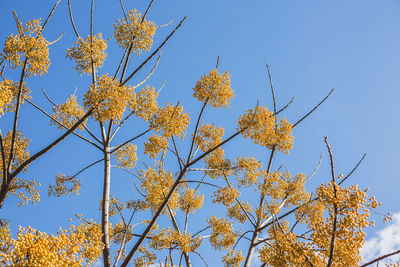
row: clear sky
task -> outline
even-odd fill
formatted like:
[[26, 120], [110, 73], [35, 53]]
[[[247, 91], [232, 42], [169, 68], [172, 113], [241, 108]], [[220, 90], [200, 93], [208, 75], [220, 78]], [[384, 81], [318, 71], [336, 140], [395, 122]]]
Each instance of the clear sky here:
[[[221, 56], [219, 69], [230, 73], [236, 96], [229, 111], [206, 110], [206, 121], [225, 126], [226, 135], [235, 132], [237, 119], [245, 109], [254, 107], [258, 100], [272, 109], [271, 96], [266, 77], [265, 58], [269, 62], [275, 87], [278, 107], [282, 107], [294, 96], [294, 102], [284, 115], [289, 121], [297, 121], [335, 87], [334, 93], [322, 107], [294, 130], [294, 148], [289, 155], [279, 155], [273, 167], [277, 168], [283, 164], [293, 173], [311, 173], [323, 152], [324, 158], [320, 170], [312, 179], [308, 188], [313, 189], [317, 184], [330, 180], [329, 163], [323, 137], [328, 136], [334, 154], [337, 173], [348, 173], [365, 152], [367, 157], [349, 182], [370, 188], [370, 193], [383, 203], [379, 212], [400, 212], [398, 201], [400, 149], [399, 133], [400, 63], [400, 2], [395, 0], [355, 0], [319, 1], [315, 0], [253, 1], [214, 1], [156, 0], [147, 18], [159, 25], [174, 20], [170, 26], [157, 30], [156, 44], [160, 43], [183, 16], [189, 17], [184, 25], [163, 49], [163, 54], [158, 69], [147, 84], [157, 87], [166, 82], [159, 99], [163, 103], [179, 101], [195, 118], [202, 106], [192, 98], [192, 89], [199, 78], [214, 67], [217, 55]], [[70, 138], [32, 165], [26, 175], [42, 182], [41, 203], [16, 209], [16, 199], [8, 199], [0, 217], [10, 218], [13, 229], [20, 225], [29, 225], [41, 231], [55, 232], [60, 225], [65, 226], [74, 212], [83, 213], [85, 217], [100, 218], [98, 207], [102, 189], [102, 166], [94, 168], [84, 174], [80, 196], [57, 199], [47, 197], [47, 187], [59, 171], [70, 175], [102, 155], [75, 137]], [[51, 66], [48, 75], [41, 77], [31, 77], [27, 81], [32, 91], [33, 101], [50, 111], [50, 106], [41, 93], [42, 86], [56, 102], [60, 103], [76, 90], [78, 96], [82, 96], [90, 82], [90, 77], [76, 74], [71, 61], [65, 58], [65, 49], [73, 45], [75, 38], [69, 19], [66, 0], [62, 0], [44, 34], [47, 40], [56, 40], [61, 33], [65, 33], [61, 40], [50, 48]], [[0, 2], [0, 42], [16, 30], [11, 10], [15, 10], [22, 21], [39, 17], [45, 18], [55, 1], [45, 0], [37, 1], [16, 0]], [[27, 137], [31, 139], [30, 151], [34, 152], [59, 135], [60, 131], [49, 124], [47, 119], [31, 107], [24, 105], [19, 126]], [[93, 31], [102, 32], [105, 39], [111, 36], [115, 19], [123, 17], [118, 1], [96, 0]], [[90, 0], [71, 0], [78, 30], [83, 37], [89, 34]], [[227, 155], [235, 157], [241, 152], [254, 155], [265, 162], [269, 152], [258, 149], [242, 139], [237, 139], [226, 146]], [[128, 199], [133, 191], [132, 178], [113, 168], [112, 194], [119, 194]], [[117, 142], [125, 140], [146, 129], [146, 125], [135, 120], [119, 133]], [[110, 50], [102, 72], [113, 72], [122, 52], [110, 41]], [[148, 1], [124, 1], [125, 8], [144, 11]], [[3, 133], [10, 128], [10, 119], [6, 117], [0, 120], [0, 127]], [[5, 74], [15, 80], [20, 73], [8, 69]], [[143, 56], [133, 59], [131, 69], [143, 60]], [[378, 230], [384, 227], [379, 216], [375, 216]], [[196, 267], [200, 260], [192, 256]], [[93, 123], [92, 127], [98, 133], [98, 127]], [[141, 71], [142, 78], [148, 72]]]

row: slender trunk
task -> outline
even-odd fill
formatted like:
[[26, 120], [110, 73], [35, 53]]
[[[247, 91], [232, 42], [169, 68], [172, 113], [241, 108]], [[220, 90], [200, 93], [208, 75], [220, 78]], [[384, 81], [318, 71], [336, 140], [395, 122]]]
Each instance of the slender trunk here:
[[110, 149], [109, 144], [106, 144], [104, 148], [104, 177], [102, 205], [102, 233], [103, 235], [102, 240], [104, 245], [103, 254], [103, 261], [105, 267], [110, 267], [111, 265], [110, 247], [109, 232], [109, 212], [110, 190]]
[[256, 229], [258, 228], [258, 224], [257, 222], [256, 228], [253, 234], [252, 238], [248, 251], [247, 255], [245, 260], [244, 267], [249, 267], [251, 263], [255, 250], [256, 247], [255, 244], [257, 241], [259, 233]]
[[185, 259], [186, 265], [188, 267], [192, 267], [192, 263], [191, 265], [190, 259], [188, 253], [183, 253]]

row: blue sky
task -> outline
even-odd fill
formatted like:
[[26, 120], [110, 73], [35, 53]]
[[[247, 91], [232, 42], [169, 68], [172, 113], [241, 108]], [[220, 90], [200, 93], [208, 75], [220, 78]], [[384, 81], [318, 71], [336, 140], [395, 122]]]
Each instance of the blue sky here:
[[[258, 100], [272, 109], [271, 95], [266, 78], [265, 59], [269, 62], [275, 87], [278, 106], [282, 107], [294, 96], [294, 102], [284, 115], [290, 121], [296, 121], [335, 87], [334, 93], [325, 104], [294, 131], [294, 148], [290, 155], [279, 155], [273, 167], [283, 164], [294, 173], [311, 173], [322, 152], [324, 157], [322, 166], [309, 185], [310, 189], [329, 179], [329, 164], [323, 137], [328, 136], [335, 158], [336, 172], [346, 174], [366, 152], [368, 156], [349, 181], [371, 189], [369, 193], [384, 203], [379, 212], [399, 212], [398, 201], [399, 174], [397, 169], [399, 162], [399, 113], [398, 105], [400, 80], [398, 73], [400, 69], [400, 2], [393, 0], [313, 1], [309, 0], [261, 1], [210, 1], [156, 0], [147, 18], [160, 25], [173, 20], [172, 25], [158, 30], [155, 43], [159, 43], [184, 16], [189, 16], [184, 25], [165, 47], [158, 70], [147, 84], [157, 87], [166, 82], [159, 99], [162, 104], [179, 101], [195, 118], [201, 107], [192, 97], [192, 89], [199, 78], [214, 67], [217, 55], [221, 56], [220, 69], [231, 73], [232, 86], [237, 97], [232, 102], [230, 110], [207, 110], [205, 121], [225, 125], [226, 135], [235, 131], [237, 118], [246, 109], [254, 106]], [[76, 212], [95, 219], [100, 217], [98, 206], [101, 193], [101, 166], [84, 173], [81, 196], [57, 199], [47, 198], [47, 187], [59, 171], [70, 175], [102, 155], [75, 137], [70, 138], [31, 166], [27, 175], [42, 182], [42, 201], [37, 205], [17, 208], [15, 199], [8, 199], [2, 211], [2, 216], [10, 219], [14, 228], [18, 225], [29, 225], [43, 231], [54, 231]], [[44, 34], [48, 40], [55, 40], [61, 33], [65, 33], [62, 39], [50, 48], [51, 66], [47, 76], [29, 78], [28, 83], [32, 91], [33, 101], [50, 111], [50, 107], [40, 92], [42, 86], [56, 102], [60, 103], [76, 90], [78, 96], [82, 96], [90, 82], [89, 77], [75, 74], [72, 61], [65, 59], [65, 49], [73, 45], [75, 38], [69, 19], [66, 0], [62, 0]], [[22, 21], [39, 17], [45, 18], [54, 2], [47, 0], [37, 1], [16, 0], [0, 2], [1, 43], [11, 33], [16, 31], [11, 11], [15, 10]], [[33, 153], [60, 134], [59, 130], [48, 125], [48, 120], [38, 112], [24, 105], [20, 125], [26, 137], [32, 139], [30, 149]], [[104, 38], [111, 36], [115, 19], [122, 17], [118, 0], [106, 1], [96, 0], [95, 4], [94, 31], [103, 33]], [[90, 1], [71, 0], [78, 30], [83, 37], [89, 33], [89, 19]], [[265, 162], [269, 152], [260, 149], [239, 138], [226, 146], [228, 156], [236, 157], [238, 151], [254, 155]], [[112, 192], [128, 199], [133, 189], [130, 176], [113, 169]], [[111, 40], [103, 72], [113, 72], [122, 53]], [[119, 133], [117, 142], [125, 140], [146, 128], [145, 124], [135, 120]], [[129, 10], [135, 8], [143, 12], [148, 2], [144, 1], [125, 1], [125, 8]], [[0, 120], [0, 127], [3, 133], [10, 127], [10, 119], [6, 117]], [[5, 75], [16, 80], [19, 72], [7, 70]], [[133, 59], [131, 69], [143, 60], [142, 56]], [[375, 231], [384, 228], [378, 215]], [[92, 128], [98, 132], [98, 127], [93, 123]], [[142, 71], [141, 78], [148, 72]]]

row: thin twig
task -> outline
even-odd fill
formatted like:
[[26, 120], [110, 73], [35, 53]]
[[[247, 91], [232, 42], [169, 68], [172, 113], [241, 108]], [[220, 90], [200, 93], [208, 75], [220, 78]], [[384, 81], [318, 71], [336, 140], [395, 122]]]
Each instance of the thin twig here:
[[142, 136], [150, 131], [150, 129], [147, 130], [136, 136], [126, 141], [110, 151], [110, 154], [112, 154], [128, 143], [135, 140], [136, 139]]
[[306, 118], [316, 110], [326, 99], [328, 99], [329, 96], [333, 93], [334, 89], [332, 89], [326, 97], [320, 102], [310, 111], [299, 120], [291, 127], [294, 128]]
[[276, 102], [275, 96], [274, 89], [271, 76], [269, 65], [266, 59], [265, 62], [268, 74], [269, 80], [272, 96], [274, 109], [274, 113], [277, 113]]
[[359, 166], [365, 158], [366, 157], [366, 153], [365, 153], [357, 164], [351, 171], [351, 172], [342, 179], [341, 180], [338, 184], [339, 185], [340, 185], [353, 174], [353, 173]]
[[80, 38], [80, 36], [76, 28], [73, 18], [71, 7], [70, 0], [68, 0], [68, 4], [69, 12], [70, 20], [75, 33], [78, 39]]
[[386, 258], [400, 253], [400, 250], [398, 250], [393, 252], [392, 252], [379, 257], [375, 259], [360, 266], [361, 267], [363, 267], [368, 266], [372, 264], [380, 261]]
[[43, 25], [41, 30], [40, 33], [42, 33], [45, 27], [49, 21], [55, 10], [60, 1], [61, 0], [57, 0], [57, 1], [53, 7], [51, 11]]

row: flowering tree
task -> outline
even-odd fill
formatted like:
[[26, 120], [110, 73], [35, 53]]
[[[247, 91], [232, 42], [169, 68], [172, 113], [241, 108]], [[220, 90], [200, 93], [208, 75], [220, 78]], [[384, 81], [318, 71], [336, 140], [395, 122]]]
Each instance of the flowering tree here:
[[[61, 104], [57, 104], [43, 92], [50, 102], [52, 112], [48, 112], [31, 101], [26, 77], [46, 74], [50, 64], [48, 46], [54, 43], [46, 41], [43, 32], [58, 4], [58, 0], [43, 25], [40, 20], [28, 20], [24, 25], [14, 12], [18, 32], [6, 38], [1, 56], [2, 72], [0, 110], [1, 116], [14, 116], [12, 128], [6, 136], [0, 135], [2, 176], [0, 196], [0, 208], [9, 195], [17, 195], [22, 204], [39, 201], [39, 191], [34, 187], [37, 181], [15, 177], [28, 170], [28, 166], [71, 134], [92, 145], [101, 155], [99, 159], [70, 175], [58, 174], [48, 191], [50, 196], [59, 197], [73, 193], [78, 194], [82, 182], [79, 175], [89, 168], [102, 163], [104, 167], [103, 192], [100, 201], [101, 218], [99, 222], [76, 215], [79, 223], [52, 235], [29, 228], [20, 228], [15, 239], [11, 234], [6, 220], [1, 221], [0, 258], [3, 265], [30, 266], [78, 266], [102, 260], [104, 266], [127, 266], [131, 261], [137, 266], [147, 266], [158, 263], [170, 266], [185, 264], [191, 266], [191, 256], [198, 256], [206, 263], [200, 251], [209, 244], [217, 251], [225, 251], [221, 261], [227, 266], [249, 266], [257, 251], [263, 266], [323, 266], [356, 265], [361, 262], [359, 251], [365, 240], [364, 229], [373, 225], [369, 218], [370, 212], [380, 204], [355, 185], [345, 187], [345, 183], [364, 158], [345, 176], [336, 174], [333, 154], [326, 136], [325, 141], [330, 159], [332, 177], [313, 192], [306, 191], [305, 184], [317, 171], [319, 164], [311, 175], [292, 174], [284, 167], [273, 170], [272, 163], [277, 153], [290, 153], [293, 145], [292, 131], [327, 99], [333, 91], [296, 122], [291, 123], [281, 116], [293, 100], [278, 110], [268, 63], [267, 67], [273, 102], [272, 110], [258, 103], [238, 118], [237, 128], [225, 137], [225, 127], [214, 125], [204, 113], [209, 109], [228, 109], [234, 94], [228, 73], [219, 70], [219, 56], [216, 66], [199, 78], [193, 88], [193, 96], [201, 108], [193, 123], [193, 134], [186, 136], [191, 118], [179, 103], [168, 103], [161, 107], [157, 101], [159, 91], [146, 83], [157, 67], [161, 56], [161, 50], [183, 24], [186, 18], [182, 19], [158, 46], [153, 49], [153, 37], [158, 29], [168, 25], [158, 26], [147, 18], [153, 4], [152, 0], [145, 11], [131, 10], [126, 12], [120, 0], [123, 17], [115, 21], [113, 37], [123, 54], [114, 74], [102, 73], [102, 67], [107, 55], [107, 40], [93, 31], [94, 1], [91, 2], [90, 31], [86, 38], [80, 35], [74, 22], [70, 0], [68, 0], [70, 20], [77, 39], [66, 52], [66, 57], [74, 62], [76, 71], [91, 82], [82, 100], [73, 94]], [[29, 141], [18, 128], [19, 108], [26, 101], [50, 119], [50, 123], [64, 132], [59, 138], [31, 157], [28, 150]], [[250, 155], [238, 153], [237, 158], [232, 160], [225, 156], [223, 146], [235, 138], [250, 139], [253, 143], [269, 151], [270, 155], [266, 162]], [[131, 199], [123, 200], [111, 194], [111, 168], [118, 168], [135, 177], [135, 190]], [[143, 120], [149, 128], [116, 145], [114, 139], [127, 120]], [[227, 214], [210, 214], [201, 222], [189, 224], [191, 218], [202, 206], [221, 205]], [[147, 52], [151, 52], [131, 73], [127, 72], [131, 57]], [[159, 55], [149, 74], [133, 85], [132, 78], [137, 78], [139, 71]], [[138, 142], [144, 142], [145, 168], [136, 167]], [[16, 82], [6, 78], [6, 70], [21, 70], [20, 82]], [[207, 202], [204, 195], [211, 192], [212, 200]], [[246, 198], [249, 192], [258, 199]]]

